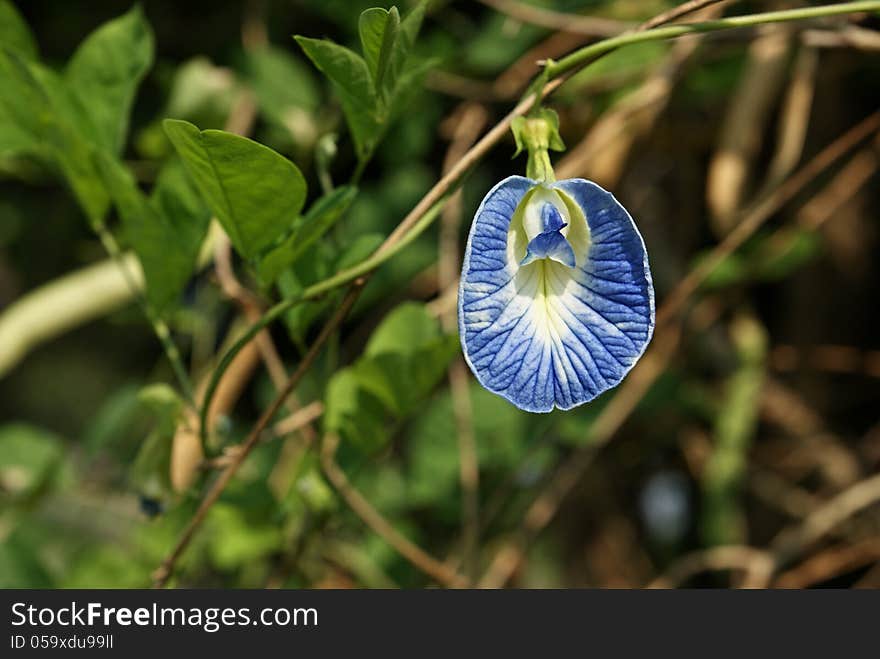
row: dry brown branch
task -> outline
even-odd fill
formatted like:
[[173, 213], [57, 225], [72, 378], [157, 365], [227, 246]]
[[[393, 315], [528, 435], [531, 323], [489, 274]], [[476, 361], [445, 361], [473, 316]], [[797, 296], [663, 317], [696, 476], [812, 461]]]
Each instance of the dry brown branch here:
[[[239, 306], [246, 319], [251, 323], [256, 322], [262, 314], [262, 306], [254, 294], [239, 282], [234, 272], [232, 264], [231, 247], [228, 238], [218, 241], [215, 253], [215, 271], [218, 282], [225, 295]], [[263, 329], [254, 340], [272, 381], [276, 388], [283, 386], [287, 378], [287, 374], [284, 365], [268, 331]]]
[[821, 173], [838, 161], [856, 146], [880, 129], [880, 112], [875, 112], [860, 122], [821, 151], [777, 188], [743, 212], [741, 218], [733, 224], [734, 228], [716, 248], [680, 282], [670, 294], [657, 314], [657, 326], [669, 321], [671, 317], [679, 312], [685, 303], [707, 277], [732, 253], [737, 249], [768, 219], [783, 205], [789, 201]]
[[638, 26], [637, 31], [644, 31], [652, 29], [659, 26], [674, 22], [685, 16], [699, 11], [703, 9], [724, 2], [728, 0], [689, 0], [658, 15]]
[[865, 148], [860, 151], [839, 171], [828, 185], [802, 208], [798, 216], [798, 223], [804, 228], [814, 230], [818, 229], [842, 207], [855, 196], [856, 192], [866, 184], [876, 173], [880, 164], [877, 151], [880, 141], [875, 140], [874, 145]]
[[806, 588], [829, 580], [865, 566], [880, 561], [880, 537], [872, 537], [854, 544], [835, 547], [812, 556], [799, 565], [778, 576], [773, 583], [774, 587], [796, 589]]
[[750, 473], [748, 482], [749, 490], [769, 506], [774, 509], [778, 510], [795, 519], [802, 519], [816, 509], [821, 503], [821, 499], [804, 489], [794, 485], [788, 480], [767, 469], [758, 469], [750, 466]]
[[880, 562], [879, 562], [852, 586], [857, 589], [875, 589], [880, 588]]
[[712, 215], [713, 228], [718, 236], [724, 236], [735, 226], [736, 214], [742, 203], [754, 162], [759, 153], [765, 126], [778, 95], [788, 68], [788, 54], [792, 40], [789, 28], [773, 27], [759, 35], [749, 46], [747, 63], [737, 88], [731, 98], [723, 122], [718, 146], [709, 166], [706, 185], [707, 203]]
[[633, 24], [617, 20], [566, 13], [545, 9], [514, 0], [478, 0], [484, 4], [520, 22], [559, 31], [595, 37], [612, 36], [619, 34], [633, 27]]
[[274, 424], [271, 431], [273, 435], [278, 437], [294, 433], [316, 420], [324, 413], [324, 404], [320, 401], [314, 401], [301, 407], [286, 417]]
[[522, 92], [537, 72], [539, 67], [538, 62], [559, 57], [586, 43], [589, 39], [581, 35], [575, 35], [564, 32], [558, 32], [551, 35], [521, 56], [496, 79], [492, 85], [492, 92], [502, 100], [512, 99]]
[[466, 587], [469, 581], [458, 574], [448, 566], [430, 555], [397, 531], [363, 496], [359, 491], [352, 486], [344, 472], [334, 460], [340, 437], [333, 434], [328, 434], [323, 439], [321, 453], [321, 462], [325, 473], [330, 481], [352, 510], [377, 534], [413, 565], [439, 583], [448, 587]]
[[780, 119], [775, 153], [769, 166], [763, 190], [770, 190], [794, 170], [801, 158], [810, 120], [818, 67], [818, 54], [815, 49], [803, 45], [798, 52], [784, 101]]
[[733, 545], [724, 545], [687, 554], [674, 562], [672, 566], [663, 574], [646, 586], [652, 589], [679, 587], [693, 577], [703, 572], [740, 571], [745, 574], [741, 584], [743, 588], [755, 587], [751, 584], [761, 584], [768, 578], [773, 566], [773, 558], [766, 552], [749, 546]]
[[880, 32], [852, 25], [848, 25], [836, 30], [823, 30], [819, 29], [805, 30], [801, 33], [801, 39], [804, 45], [817, 48], [854, 48], [871, 52], [880, 50]]
[[[320, 401], [313, 401], [275, 423], [263, 441], [279, 438], [295, 433], [300, 432], [320, 417], [324, 411], [324, 404]], [[205, 469], [223, 469], [229, 466], [234, 458], [242, 449], [241, 445], [234, 445], [225, 448], [223, 454], [215, 458], [203, 462], [201, 467]], [[298, 447], [307, 448], [312, 442], [308, 436], [304, 440], [292, 443]], [[269, 480], [273, 480], [270, 474]]]
[[782, 530], [773, 540], [770, 546], [775, 555], [777, 567], [784, 567], [842, 523], [858, 513], [880, 502], [880, 474], [876, 474], [853, 485], [820, 506], [799, 524]]
[[812, 462], [819, 467], [825, 480], [837, 489], [845, 487], [855, 482], [861, 473], [858, 462], [846, 447], [844, 441], [829, 432], [821, 418], [799, 394], [774, 378], [768, 378], [761, 401], [761, 413], [764, 420], [777, 425], [798, 441], [798, 446]]

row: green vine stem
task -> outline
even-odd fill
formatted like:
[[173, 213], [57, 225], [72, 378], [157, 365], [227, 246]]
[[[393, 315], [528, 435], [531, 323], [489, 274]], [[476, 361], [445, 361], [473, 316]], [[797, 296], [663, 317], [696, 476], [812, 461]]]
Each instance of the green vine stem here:
[[99, 238], [106, 251], [118, 265], [128, 285], [150, 323], [166, 355], [179, 382], [185, 399], [192, 407], [196, 407], [194, 389], [178, 348], [171, 335], [170, 328], [149, 306], [141, 293], [142, 289], [131, 271], [119, 245], [109, 229], [102, 225], [97, 230]]
[[[625, 46], [644, 42], [676, 38], [690, 34], [706, 33], [765, 24], [796, 21], [854, 13], [880, 11], [880, 0], [865, 0], [854, 2], [770, 12], [725, 18], [710, 21], [661, 27], [639, 32], [632, 32], [602, 40], [579, 49], [557, 61], [548, 62], [538, 79], [556, 88], [561, 78], [587, 66], [600, 56]], [[433, 223], [448, 196], [462, 183], [463, 175], [448, 186], [445, 196], [432, 205], [418, 218], [407, 217], [403, 222], [414, 221], [393, 245], [380, 249], [361, 263], [313, 285], [297, 296], [280, 302], [267, 311], [222, 357], [213, 373], [200, 410], [200, 434], [203, 444], [207, 447], [206, 420], [212, 398], [222, 376], [238, 352], [264, 328], [299, 303], [317, 298], [374, 270], [407, 246]], [[527, 96], [507, 118], [508, 124], [515, 116], [525, 114], [541, 96], [541, 92], [530, 89]], [[498, 125], [488, 133], [496, 144], [506, 132], [506, 126]], [[478, 149], [487, 150], [486, 137], [464, 157], [471, 157]], [[391, 236], [399, 236], [400, 225]]]
[[690, 34], [711, 32], [758, 25], [811, 19], [852, 13], [880, 11], [880, 0], [864, 0], [830, 5], [794, 9], [723, 18], [709, 21], [660, 27], [641, 32], [632, 32], [609, 38], [586, 46], [554, 62], [549, 62], [545, 68], [547, 79], [552, 80], [581, 68], [592, 62], [596, 57], [621, 47], [643, 42], [675, 38]]

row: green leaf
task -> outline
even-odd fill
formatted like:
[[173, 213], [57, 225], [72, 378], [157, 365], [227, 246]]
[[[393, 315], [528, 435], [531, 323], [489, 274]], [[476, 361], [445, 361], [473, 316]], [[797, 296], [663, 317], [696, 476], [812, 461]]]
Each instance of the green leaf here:
[[182, 162], [176, 158], [169, 161], [160, 172], [150, 198], [150, 204], [160, 215], [183, 252], [188, 255], [190, 262], [194, 264], [209, 226], [211, 213], [187, 174]]
[[153, 412], [156, 416], [160, 424], [166, 427], [174, 428], [179, 414], [184, 405], [184, 401], [172, 387], [164, 383], [157, 383], [143, 387], [138, 393], [138, 401]]
[[249, 139], [227, 132], [215, 130], [200, 131], [196, 126], [184, 121], [168, 119], [163, 123], [166, 133], [180, 156], [193, 182], [227, 233], [235, 249], [246, 258], [255, 257], [287, 231], [302, 208], [306, 195], [306, 183], [299, 169], [291, 162], [273, 150]]
[[98, 226], [102, 221], [110, 202], [93, 158], [93, 148], [81, 135], [80, 127], [75, 123], [78, 114], [63, 83], [54, 72], [34, 62], [29, 62], [13, 52], [0, 49], [0, 114], [13, 122], [16, 128], [6, 136], [7, 145], [37, 156], [56, 166], [64, 176], [93, 226]]
[[278, 246], [272, 249], [260, 259], [258, 266], [258, 274], [263, 282], [267, 284], [274, 282], [282, 271], [293, 264], [342, 217], [357, 194], [357, 189], [352, 186], [343, 186], [316, 201], [292, 233]]
[[329, 429], [339, 432], [350, 441], [368, 450], [381, 447], [376, 441], [387, 436], [383, 422], [389, 415], [399, 420], [414, 412], [443, 377], [449, 362], [458, 350], [458, 337], [443, 334], [437, 321], [428, 315], [424, 305], [413, 303], [404, 303], [391, 312], [374, 332], [362, 357], [352, 366], [336, 375], [328, 388], [326, 401], [328, 413], [325, 423]]
[[21, 534], [22, 525], [12, 531], [7, 531], [3, 541], [0, 545], [0, 588], [4, 589], [21, 588], [50, 588], [54, 586], [51, 575], [42, 562], [38, 546], [21, 539]]
[[379, 139], [381, 126], [377, 113], [377, 98], [373, 89], [370, 71], [363, 58], [346, 48], [329, 41], [296, 36], [296, 41], [317, 68], [329, 78], [338, 92], [358, 157], [362, 160], [368, 158]]
[[101, 169], [121, 218], [125, 237], [138, 256], [144, 270], [147, 301], [157, 313], [164, 314], [179, 300], [181, 293], [192, 274], [199, 250], [210, 220], [210, 215], [198, 200], [178, 166], [166, 167], [160, 175], [153, 198], [148, 200], [137, 187], [129, 172], [117, 160], [105, 155], [101, 160]]
[[407, 16], [402, 21], [400, 27], [400, 32], [401, 38], [398, 43], [396, 48], [397, 56], [406, 57], [414, 46], [424, 18], [426, 10], [430, 0], [420, 0]]
[[364, 353], [366, 357], [374, 357], [378, 355], [392, 353], [410, 355], [439, 338], [441, 334], [440, 329], [435, 319], [428, 315], [423, 305], [415, 303], [404, 303], [387, 315], [383, 321], [372, 334], [366, 346]]
[[391, 102], [388, 115], [388, 122], [394, 122], [399, 118], [421, 86], [424, 78], [428, 71], [436, 66], [438, 59], [421, 59], [414, 57], [412, 52], [423, 21], [428, 0], [421, 0], [401, 23], [398, 39], [395, 44], [391, 63], [389, 67], [391, 82]]
[[26, 58], [34, 60], [38, 58], [38, 49], [35, 39], [26, 23], [10, 0], [0, 0], [0, 44]]
[[207, 519], [205, 534], [210, 541], [209, 550], [213, 564], [221, 569], [228, 570], [260, 560], [281, 548], [283, 540], [281, 528], [269, 520], [256, 519], [238, 506], [219, 501], [212, 509]]
[[266, 113], [283, 124], [287, 113], [292, 107], [312, 112], [319, 108], [320, 94], [312, 72], [301, 61], [282, 49], [271, 47], [264, 47], [247, 52], [246, 69], [261, 108]]
[[364, 58], [371, 73], [376, 93], [382, 95], [386, 90], [382, 85], [395, 47], [400, 26], [400, 17], [396, 6], [387, 11], [381, 8], [372, 8], [365, 11], [360, 15], [359, 24], [359, 32]]
[[204, 56], [197, 56], [183, 63], [176, 69], [169, 93], [165, 110], [165, 116], [182, 117], [196, 121], [206, 122], [212, 126], [222, 126], [241, 90], [236, 77], [227, 69], [218, 66]]
[[[407, 433], [408, 492], [407, 499], [411, 506], [418, 507], [429, 505], [452, 505], [453, 510], [459, 510], [456, 498], [459, 481], [459, 452], [454, 410], [449, 390], [444, 390], [423, 407]], [[488, 475], [494, 470], [509, 475], [513, 469], [521, 469], [526, 446], [531, 436], [534, 441], [534, 433], [529, 433], [527, 414], [508, 404], [500, 397], [488, 391], [474, 381], [469, 388], [472, 409], [476, 411], [471, 421], [481, 470]]]
[[337, 433], [367, 452], [378, 450], [387, 442], [388, 436], [385, 426], [385, 412], [382, 403], [364, 389], [357, 374], [351, 369], [344, 369], [335, 373], [328, 384], [325, 396], [325, 407], [324, 426], [326, 430]]
[[413, 65], [408, 62], [413, 49], [424, 18], [428, 0], [421, 0], [409, 13], [400, 24], [399, 37], [394, 45], [392, 67], [396, 73], [400, 74]]
[[65, 72], [65, 81], [91, 123], [94, 142], [114, 153], [119, 153], [124, 145], [127, 132], [129, 114], [137, 87], [153, 60], [153, 35], [138, 5], [127, 13], [101, 26], [84, 40], [71, 59]]
[[24, 500], [35, 496], [52, 476], [63, 455], [63, 448], [61, 439], [55, 435], [39, 428], [23, 424], [11, 424], [0, 427], [0, 494], [1, 499]]
[[17, 124], [6, 106], [0, 102], [0, 158], [5, 158], [28, 154], [32, 154], [39, 149], [39, 142], [26, 130]]

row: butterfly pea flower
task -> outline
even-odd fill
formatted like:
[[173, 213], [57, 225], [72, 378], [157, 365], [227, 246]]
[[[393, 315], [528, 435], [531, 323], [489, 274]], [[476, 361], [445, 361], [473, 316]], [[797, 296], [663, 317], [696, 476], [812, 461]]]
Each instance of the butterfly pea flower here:
[[518, 407], [531, 412], [548, 412], [556, 408], [566, 410], [587, 402], [619, 383], [642, 355], [652, 335], [654, 324], [654, 292], [644, 243], [630, 215], [614, 197], [595, 183], [582, 179], [552, 180], [546, 139], [530, 150], [529, 176], [511, 176], [496, 184], [483, 200], [474, 217], [465, 252], [459, 294], [459, 326], [464, 355], [476, 378], [486, 389], [500, 395]]

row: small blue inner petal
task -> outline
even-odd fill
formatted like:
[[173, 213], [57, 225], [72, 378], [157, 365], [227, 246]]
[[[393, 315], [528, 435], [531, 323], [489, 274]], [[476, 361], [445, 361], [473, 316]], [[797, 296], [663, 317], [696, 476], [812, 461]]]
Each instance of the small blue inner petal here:
[[543, 233], [547, 232], [558, 231], [567, 225], [564, 221], [558, 209], [552, 203], [544, 203], [541, 210], [541, 217], [543, 224]]
[[541, 233], [529, 242], [526, 255], [521, 262], [523, 266], [542, 258], [549, 258], [571, 268], [575, 267], [575, 257], [573, 249], [564, 236], [558, 230]]

